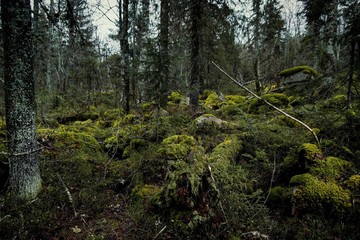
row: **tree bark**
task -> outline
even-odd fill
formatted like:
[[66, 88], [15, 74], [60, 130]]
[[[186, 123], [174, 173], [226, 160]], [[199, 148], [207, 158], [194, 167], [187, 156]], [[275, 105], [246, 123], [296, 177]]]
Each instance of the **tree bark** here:
[[124, 87], [123, 91], [124, 103], [124, 109], [126, 113], [129, 113], [130, 109], [130, 81], [129, 62], [130, 64], [129, 57], [130, 52], [129, 45], [128, 33], [129, 25], [129, 0], [122, 0], [124, 1], [119, 1], [119, 6], [120, 28], [120, 44], [122, 56], [122, 63], [123, 75]]
[[20, 0], [16, 1], [8, 0], [1, 1], [4, 46], [4, 67], [5, 89], [6, 124], [9, 156], [8, 156], [10, 171], [10, 185], [11, 193], [18, 199], [27, 200], [35, 198], [41, 189], [41, 182], [40, 173], [36, 150], [37, 148], [35, 122], [35, 93], [34, 84], [33, 61], [34, 59], [32, 37], [31, 14], [30, 0]]
[[191, 4], [190, 14], [191, 26], [190, 30], [191, 42], [191, 56], [190, 63], [191, 61], [190, 84], [190, 106], [194, 112], [198, 105], [198, 101], [199, 95], [203, 90], [203, 85], [204, 85], [202, 77], [201, 79], [200, 66], [200, 53], [201, 31], [202, 7], [202, 0], [192, 0], [190, 4]]
[[159, 75], [158, 89], [159, 91], [159, 104], [162, 108], [166, 105], [167, 101], [167, 97], [168, 93], [167, 92], [168, 88], [169, 70], [170, 61], [169, 54], [169, 13], [170, 9], [169, 0], [161, 0], [160, 26], [160, 59], [158, 67]]

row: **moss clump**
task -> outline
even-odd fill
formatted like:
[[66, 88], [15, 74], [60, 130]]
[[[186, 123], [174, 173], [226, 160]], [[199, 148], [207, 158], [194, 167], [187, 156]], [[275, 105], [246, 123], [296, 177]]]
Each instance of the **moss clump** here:
[[124, 149], [123, 156], [125, 158], [129, 157], [130, 156], [132, 152], [138, 152], [147, 148], [149, 144], [146, 140], [142, 139], [132, 139], [130, 142], [129, 146], [128, 146]]
[[329, 99], [328, 99], [321, 104], [321, 105], [323, 108], [332, 109], [340, 109], [346, 106], [347, 98], [347, 96], [343, 94], [339, 94], [334, 96]]
[[246, 98], [245, 96], [237, 95], [228, 95], [224, 96], [229, 100], [228, 104], [240, 104], [244, 103]]
[[218, 109], [221, 105], [222, 101], [220, 100], [218, 95], [215, 93], [211, 93], [206, 99], [204, 103], [205, 106], [211, 109]]
[[5, 142], [6, 134], [6, 127], [5, 122], [0, 116], [0, 141], [1, 141], [3, 137], [4, 140]]
[[208, 160], [208, 161], [211, 165], [213, 168], [214, 173], [218, 174], [216, 175], [221, 175], [221, 173], [225, 171], [229, 166], [232, 160], [234, 160], [238, 155], [242, 149], [242, 143], [238, 138], [238, 137], [233, 135], [228, 137], [224, 140], [224, 141], [215, 147]]
[[349, 192], [345, 190], [339, 185], [332, 181], [325, 182], [321, 180], [310, 174], [306, 173], [307, 174], [297, 175], [291, 178], [290, 183], [295, 186], [297, 186], [293, 192], [293, 202], [297, 208], [304, 210], [307, 209], [315, 210], [334, 211], [340, 213], [346, 210], [352, 206]]
[[269, 94], [264, 94], [262, 97], [263, 101], [257, 98], [252, 99], [248, 107], [248, 112], [251, 113], [259, 113], [269, 111], [269, 109], [273, 110], [270, 106], [266, 105], [263, 100], [267, 101], [268, 102], [277, 107], [287, 107], [289, 103], [289, 99], [285, 94], [279, 93], [273, 93]]
[[346, 181], [347, 186], [351, 189], [353, 190], [359, 194], [360, 194], [360, 175], [353, 175], [349, 178], [350, 179]]
[[279, 76], [284, 77], [289, 77], [298, 73], [302, 72], [309, 75], [317, 77], [319, 74], [316, 70], [308, 66], [296, 66], [294, 67], [282, 70], [279, 74]]
[[272, 204], [282, 204], [285, 202], [290, 200], [291, 198], [292, 192], [291, 188], [287, 187], [275, 186], [277, 187], [272, 188], [270, 192], [269, 199]]
[[317, 159], [315, 165], [311, 167], [310, 171], [314, 176], [318, 177], [327, 181], [332, 180], [336, 180], [345, 175], [348, 170], [353, 166], [353, 164], [347, 161], [334, 157], [328, 157], [325, 159]]
[[164, 139], [161, 144], [161, 146], [158, 151], [161, 154], [166, 155], [169, 157], [177, 159], [182, 159], [186, 157], [194, 148], [197, 144], [197, 143], [194, 138], [194, 137], [186, 135], [174, 135]]
[[298, 150], [298, 158], [299, 162], [303, 165], [304, 168], [308, 168], [310, 165], [314, 163], [316, 159], [320, 159], [323, 158], [322, 153], [322, 151], [314, 144], [308, 143], [304, 143], [306, 144], [302, 144]]
[[172, 93], [168, 96], [169, 104], [180, 104], [181, 100], [182, 100], [182, 96], [180, 92], [174, 91], [175, 92], [170, 92]]
[[135, 200], [143, 202], [150, 203], [150, 202], [155, 204], [160, 201], [160, 196], [162, 192], [163, 188], [155, 185], [150, 185], [146, 184], [144, 185], [138, 185], [133, 188], [131, 192], [131, 195]]

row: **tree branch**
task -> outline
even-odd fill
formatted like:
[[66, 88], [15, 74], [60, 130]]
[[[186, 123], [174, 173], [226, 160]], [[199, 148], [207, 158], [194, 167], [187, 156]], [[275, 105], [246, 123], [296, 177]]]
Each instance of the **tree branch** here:
[[298, 119], [294, 117], [282, 110], [272, 104], [259, 96], [253, 92], [248, 88], [243, 85], [232, 77], [226, 72], [222, 69], [216, 64], [212, 61], [212, 64], [228, 77], [234, 82], [238, 85], [256, 98], [262, 101], [266, 104], [273, 108], [282, 114], [291, 119], [302, 125], [304, 127], [309, 131], [311, 132], [314, 137], [318, 147], [320, 147], [320, 143], [316, 134], [308, 125]]

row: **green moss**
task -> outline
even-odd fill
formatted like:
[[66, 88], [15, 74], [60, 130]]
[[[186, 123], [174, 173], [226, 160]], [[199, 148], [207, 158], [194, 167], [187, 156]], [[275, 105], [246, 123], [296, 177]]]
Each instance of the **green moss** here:
[[219, 96], [215, 93], [211, 93], [206, 99], [204, 103], [205, 106], [211, 109], [218, 109], [220, 106], [222, 102], [219, 98]]
[[224, 96], [229, 100], [229, 104], [240, 104], [244, 103], [246, 98], [245, 96], [237, 95], [228, 95]]
[[316, 70], [308, 66], [296, 66], [294, 67], [282, 70], [279, 74], [279, 76], [284, 77], [288, 77], [296, 74], [302, 72], [309, 75], [317, 77], [319, 74]]
[[123, 111], [120, 109], [111, 109], [106, 111], [102, 114], [102, 116], [103, 120], [108, 122], [108, 121], [112, 122], [122, 117], [123, 115]]
[[307, 164], [315, 162], [316, 159], [321, 158], [322, 158], [322, 152], [317, 146], [317, 145], [309, 143], [304, 143], [306, 144], [302, 144], [298, 150], [299, 158], [299, 160], [306, 163]]
[[220, 174], [228, 168], [231, 163], [238, 155], [242, 149], [242, 143], [238, 138], [237, 136], [231, 136], [227, 137], [224, 141], [215, 147], [208, 160], [208, 161], [211, 165], [213, 167], [213, 171], [217, 174]]
[[322, 179], [326, 181], [334, 180], [338, 179], [344, 175], [353, 165], [353, 164], [347, 161], [334, 157], [328, 157], [325, 159], [317, 159], [315, 165], [311, 167], [310, 171], [313, 175]]
[[292, 192], [291, 188], [287, 187], [275, 186], [277, 187], [272, 188], [270, 192], [269, 199], [272, 203], [281, 204], [285, 202], [283, 201], [287, 201], [291, 199]]
[[184, 135], [174, 135], [164, 139], [161, 144], [161, 146], [158, 151], [161, 154], [177, 159], [181, 159], [187, 156], [194, 148], [197, 144], [195, 140], [192, 136]]
[[[277, 107], [287, 107], [289, 103], [289, 99], [285, 94], [279, 93], [273, 93], [269, 94], [265, 94], [261, 97], [268, 102]], [[248, 107], [248, 112], [251, 113], [259, 113], [266, 112], [270, 110], [274, 110], [274, 109], [268, 106], [261, 100], [257, 98], [253, 98], [255, 99], [252, 99]]]
[[353, 175], [349, 178], [350, 179], [346, 181], [346, 185], [352, 190], [358, 193], [359, 195], [360, 191], [360, 175]]
[[171, 92], [171, 93], [168, 97], [168, 99], [171, 103], [176, 104], [180, 104], [181, 100], [182, 100], [182, 96], [180, 92], [174, 91], [175, 92]]
[[349, 193], [336, 183], [332, 181], [325, 182], [321, 180], [310, 174], [306, 173], [307, 174], [297, 175], [291, 178], [290, 183], [295, 186], [297, 186], [293, 193], [293, 202], [299, 209], [311, 211], [317, 211], [321, 210], [330, 211], [334, 211], [340, 213], [346, 210], [352, 206], [350, 197]]
[[160, 194], [162, 193], [162, 187], [157, 186], [153, 185], [149, 185], [145, 184], [147, 185], [141, 185], [135, 186], [131, 192], [131, 196], [136, 200], [144, 202], [150, 202], [154, 203], [158, 202], [160, 198]]
[[123, 156], [125, 158], [126, 158], [130, 156], [132, 152], [138, 152], [142, 150], [146, 149], [149, 144], [146, 140], [142, 139], [132, 139], [130, 142], [129, 146], [128, 146], [124, 149]]
[[347, 96], [342, 94], [338, 95], [336, 95], [325, 101], [320, 105], [324, 108], [335, 109], [340, 109], [346, 106], [347, 98]]

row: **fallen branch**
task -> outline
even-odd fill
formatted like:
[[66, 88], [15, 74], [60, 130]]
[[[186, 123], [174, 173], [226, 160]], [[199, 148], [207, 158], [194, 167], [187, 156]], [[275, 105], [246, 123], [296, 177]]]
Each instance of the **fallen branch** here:
[[74, 216], [75, 216], [76, 218], [77, 214], [74, 203], [72, 196], [68, 188], [63, 180], [60, 175], [60, 174], [57, 173], [57, 175], [59, 179], [62, 184], [67, 195], [69, 201], [73, 209]]
[[253, 92], [248, 88], [243, 85], [235, 79], [222, 69], [216, 64], [212, 61], [212, 64], [216, 67], [234, 82], [238, 85], [256, 98], [262, 101], [266, 104], [273, 108], [287, 117], [295, 121], [303, 126], [309, 131], [311, 132], [315, 139], [318, 146], [320, 147], [320, 143], [316, 134], [308, 125], [296, 118], [285, 112], [272, 104], [259, 96]]
[[41, 148], [31, 151], [19, 153], [12, 153], [4, 152], [0, 152], [0, 155], [11, 156], [20, 156], [32, 154], [38, 152], [42, 150], [44, 148]]

